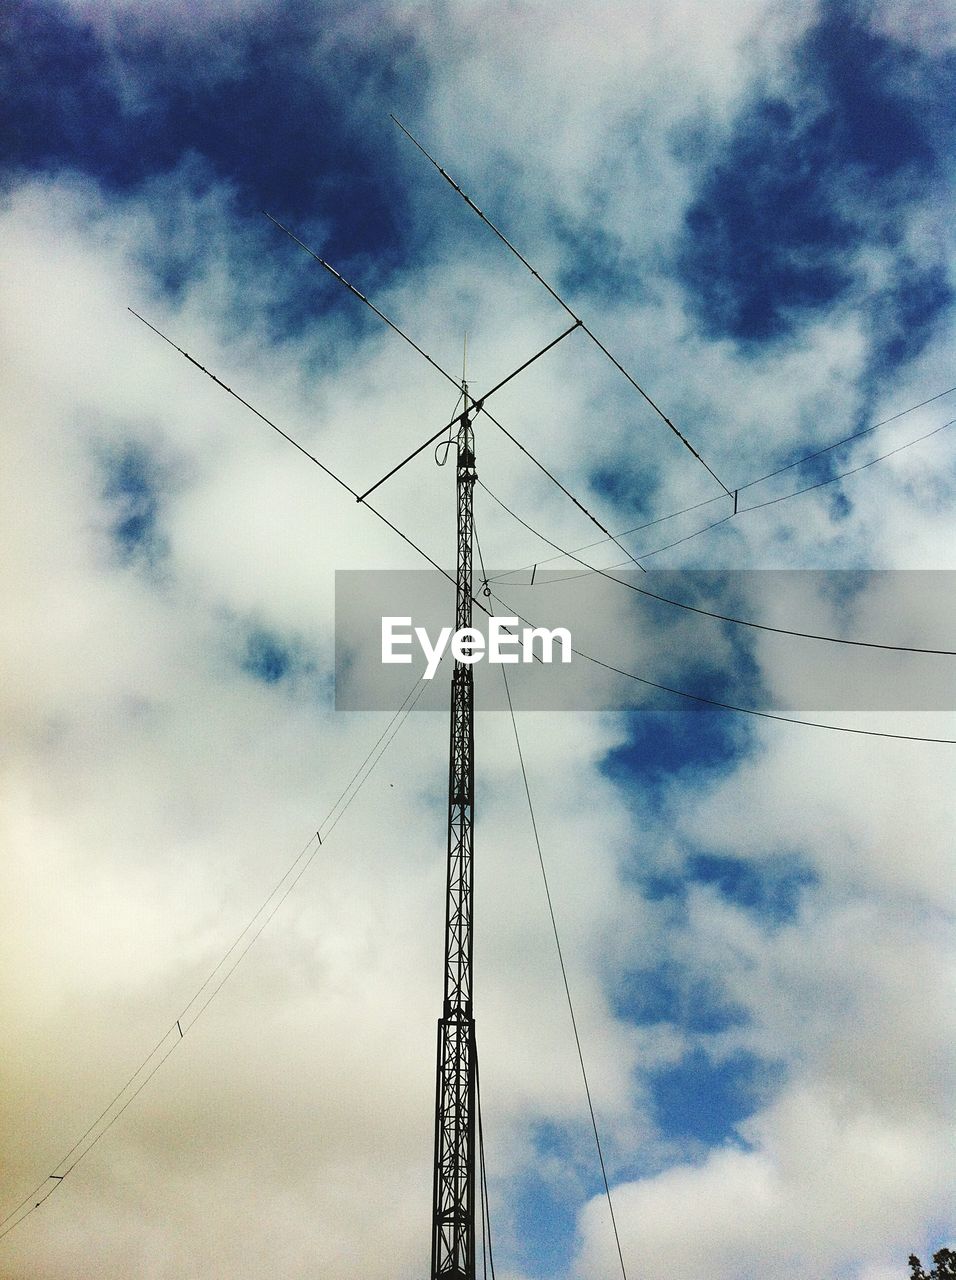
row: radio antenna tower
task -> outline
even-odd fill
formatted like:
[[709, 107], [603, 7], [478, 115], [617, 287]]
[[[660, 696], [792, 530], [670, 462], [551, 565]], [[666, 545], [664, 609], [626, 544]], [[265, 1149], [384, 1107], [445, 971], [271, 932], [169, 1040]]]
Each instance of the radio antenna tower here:
[[[455, 660], [451, 686], [450, 739], [444, 986], [444, 1002], [438, 1030], [431, 1280], [475, 1280], [475, 1147], [476, 1053], [472, 995], [473, 826], [474, 810], [474, 694], [472, 665]], [[476, 478], [473, 429], [463, 368], [462, 391], [464, 402], [457, 439], [457, 537], [456, 632], [472, 626], [473, 491]]]

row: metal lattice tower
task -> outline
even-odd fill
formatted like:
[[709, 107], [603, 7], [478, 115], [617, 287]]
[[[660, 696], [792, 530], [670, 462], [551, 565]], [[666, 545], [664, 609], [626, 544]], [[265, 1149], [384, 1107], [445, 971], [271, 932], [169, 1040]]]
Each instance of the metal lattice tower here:
[[[456, 660], [451, 685], [450, 745], [444, 994], [443, 1013], [438, 1025], [438, 1044], [431, 1280], [475, 1280], [475, 1044], [472, 993], [473, 808], [474, 804], [474, 699], [472, 666]], [[457, 440], [457, 555], [456, 632], [472, 626], [473, 489], [476, 477], [473, 430], [468, 412], [467, 386], [463, 384], [465, 403]]]

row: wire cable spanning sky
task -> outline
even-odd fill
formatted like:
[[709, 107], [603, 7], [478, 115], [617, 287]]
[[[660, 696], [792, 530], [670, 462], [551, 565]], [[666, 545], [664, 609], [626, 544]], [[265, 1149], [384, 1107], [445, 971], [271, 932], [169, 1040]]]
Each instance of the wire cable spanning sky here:
[[[56, 0], [16, 0], [0, 25], [4, 94], [2, 220], [4, 685], [0, 820], [8, 885], [3, 921], [2, 1213], [17, 1205], [143, 1060], [287, 869], [270, 851], [298, 849], [392, 715], [333, 710], [334, 573], [453, 563], [454, 478], [425, 452], [373, 493], [374, 521], [355, 499], [446, 421], [467, 331], [469, 388], [494, 388], [567, 326], [555, 296], [601, 343], [570, 335], [501, 387], [475, 425], [478, 477], [531, 528], [601, 566], [581, 540], [649, 527], [733, 496], [738, 480], [803, 467], [772, 504], [708, 537], [675, 527], [667, 567], [900, 571], [893, 636], [879, 587], [820, 595], [800, 573], [741, 619], [829, 636], [951, 648], [946, 596], [906, 588], [910, 571], [951, 571], [955, 448], [937, 395], [954, 384], [951, 186], [956, 39], [946, 7], [930, 3], [376, 6]], [[853, 730], [837, 733], [717, 710], [518, 713], [518, 728], [594, 1102], [621, 1253], [611, 1229], [507, 715], [480, 713], [477, 724], [476, 1011], [481, 1056], [483, 1161], [496, 1274], [509, 1280], [577, 1280], [627, 1271], [648, 1279], [905, 1280], [907, 1258], [954, 1242], [953, 809], [949, 747], [873, 735], [956, 738], [949, 710], [837, 711], [803, 702], [792, 718]], [[335, 832], [341, 855], [302, 881], [188, 1037], [57, 1191], [0, 1242], [4, 1280], [97, 1274], [420, 1277], [427, 1264], [447, 768], [445, 716], [417, 709]], [[699, 628], [714, 627], [714, 670], [762, 682], [780, 708], [808, 684], [800, 642], [649, 602], [660, 628], [627, 632], [632, 594], [614, 590], [622, 611], [588, 652], [622, 670], [688, 693], [702, 688]], [[347, 496], [129, 317], [127, 306], [172, 336], [350, 490]], [[479, 512], [485, 564], [496, 569], [534, 556], [537, 543], [494, 504]], [[535, 279], [388, 118], [401, 120], [539, 275]], [[272, 208], [329, 270], [315, 271], [262, 216]], [[876, 451], [869, 432], [905, 406], [906, 424]]]
[[[867, 434], [954, 392], [956, 388], [949, 389], [869, 426], [807, 455], [784, 465], [739, 487], [737, 494], [797, 466], [802, 465]], [[858, 467], [816, 482], [812, 485], [789, 492], [744, 510], [754, 510], [780, 502], [835, 482], [863, 468]], [[719, 496], [690, 506], [620, 532], [616, 537], [621, 538], [686, 514], [721, 500]], [[555, 556], [527, 564], [512, 573], [521, 573], [602, 545], [609, 539], [603, 539], [574, 548], [570, 553], [561, 551]], [[926, 434], [878, 457], [863, 465], [869, 466], [931, 436], [954, 424], [950, 420]], [[702, 529], [695, 531], [687, 537], [695, 537], [708, 530], [722, 524], [743, 511], [737, 510]], [[688, 539], [682, 538], [657, 549], [641, 554], [648, 556], [658, 554]], [[496, 579], [502, 580], [506, 575], [496, 575]]]
[[0, 1221], [0, 1239], [22, 1223], [47, 1200], [107, 1133], [150, 1082], [216, 997], [310, 867], [323, 847], [322, 833], [324, 828], [326, 841], [401, 729], [426, 687], [419, 678], [411, 687], [408, 694], [355, 771], [325, 819], [227, 949], [170, 1026], [105, 1107], [56, 1164], [53, 1170], [12, 1210]]

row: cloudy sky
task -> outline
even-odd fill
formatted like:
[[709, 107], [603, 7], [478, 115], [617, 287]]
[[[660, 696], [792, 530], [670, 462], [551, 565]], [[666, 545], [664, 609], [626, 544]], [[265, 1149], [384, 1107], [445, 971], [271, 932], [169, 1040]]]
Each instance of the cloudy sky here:
[[[442, 714], [334, 711], [334, 571], [423, 568], [414, 550], [127, 311], [133, 307], [360, 492], [453, 414], [455, 389], [262, 215], [271, 212], [345, 275], [444, 368], [459, 377], [465, 332], [471, 388], [487, 389], [567, 327], [567, 315], [393, 125], [399, 116], [590, 326], [746, 507], [819, 486], [687, 538], [733, 511], [725, 491], [580, 331], [497, 395], [495, 415], [615, 533], [708, 502], [622, 539], [655, 569], [952, 570], [956, 460], [954, 330], [950, 199], [956, 30], [944, 0], [576, 3], [245, 0], [13, 0], [2, 16], [2, 517], [3, 1076], [1, 1277], [421, 1277], [428, 1268], [436, 1017], [440, 1014], [447, 725]], [[914, 739], [956, 739], [949, 659], [933, 659], [919, 705], [835, 705], [863, 651], [747, 630], [628, 598], [581, 645], [636, 674], [719, 697], [741, 671], [791, 717], [903, 737], [856, 735], [711, 709], [527, 712], [519, 726], [629, 1276], [643, 1280], [903, 1280], [906, 1256], [953, 1243], [955, 881], [953, 746]], [[495, 1272], [506, 1280], [581, 1280], [620, 1274], [508, 717], [491, 710], [478, 717], [476, 1004]], [[912, 646], [954, 649], [938, 591], [864, 578], [835, 591], [824, 576], [757, 574], [734, 607], [775, 626]], [[525, 524], [478, 491], [475, 517], [488, 567], [514, 570], [555, 554], [528, 526], [573, 549], [601, 534], [485, 417], [476, 424], [479, 477]], [[454, 475], [425, 453], [376, 495], [382, 512], [442, 564], [453, 565]], [[340, 798], [382, 734], [398, 731], [346, 810]], [[886, 425], [745, 490], [742, 486], [888, 418]], [[580, 554], [603, 567], [623, 558], [607, 543]], [[893, 654], [876, 687], [898, 688]]]

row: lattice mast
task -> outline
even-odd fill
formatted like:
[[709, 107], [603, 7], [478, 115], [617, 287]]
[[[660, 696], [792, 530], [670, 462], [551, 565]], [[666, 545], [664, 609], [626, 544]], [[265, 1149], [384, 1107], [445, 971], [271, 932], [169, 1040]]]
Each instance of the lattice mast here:
[[[443, 1013], [438, 1025], [438, 1044], [431, 1280], [475, 1280], [475, 1043], [472, 992], [473, 831], [474, 801], [474, 702], [472, 666], [456, 660], [452, 677], [451, 694], [444, 994]], [[473, 430], [468, 410], [467, 383], [462, 382], [465, 410], [461, 417], [457, 443], [457, 552], [456, 631], [472, 626], [473, 491], [476, 477]]]

